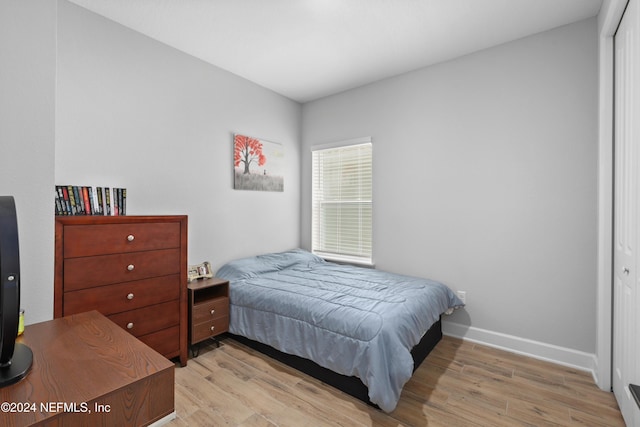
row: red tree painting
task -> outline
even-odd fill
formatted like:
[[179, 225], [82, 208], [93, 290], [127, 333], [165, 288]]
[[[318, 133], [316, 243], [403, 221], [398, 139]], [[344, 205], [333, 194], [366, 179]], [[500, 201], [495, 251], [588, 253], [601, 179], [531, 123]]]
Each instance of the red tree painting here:
[[234, 134], [234, 188], [240, 190], [277, 191], [282, 192], [284, 187], [284, 151], [282, 145], [261, 139], [239, 134]]
[[263, 166], [266, 162], [266, 158], [262, 151], [263, 147], [262, 143], [258, 139], [243, 135], [235, 135], [234, 140], [234, 164], [236, 168], [243, 164], [244, 174], [250, 174], [250, 165], [256, 162], [258, 166]]

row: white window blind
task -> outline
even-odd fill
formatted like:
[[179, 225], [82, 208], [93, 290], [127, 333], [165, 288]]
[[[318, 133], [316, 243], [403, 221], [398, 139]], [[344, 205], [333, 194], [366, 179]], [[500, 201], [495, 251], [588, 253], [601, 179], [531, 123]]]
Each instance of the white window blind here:
[[336, 260], [368, 264], [372, 264], [372, 145], [369, 137], [358, 141], [358, 143], [328, 148], [312, 148], [312, 251], [322, 257]]

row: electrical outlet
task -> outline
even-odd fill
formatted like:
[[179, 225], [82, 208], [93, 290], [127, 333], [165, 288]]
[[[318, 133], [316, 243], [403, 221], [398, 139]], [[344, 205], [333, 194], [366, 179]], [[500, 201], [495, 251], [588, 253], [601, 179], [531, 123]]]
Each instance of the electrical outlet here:
[[457, 295], [461, 301], [465, 304], [466, 304], [466, 291], [457, 291]]

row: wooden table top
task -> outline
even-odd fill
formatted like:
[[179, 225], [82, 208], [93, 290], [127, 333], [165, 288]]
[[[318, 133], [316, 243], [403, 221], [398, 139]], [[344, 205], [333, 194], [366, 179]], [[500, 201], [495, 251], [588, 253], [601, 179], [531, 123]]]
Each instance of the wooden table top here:
[[[66, 409], [75, 406], [82, 410], [82, 404], [94, 402], [108, 394], [128, 386], [143, 378], [174, 368], [173, 363], [141, 342], [96, 311], [92, 311], [27, 326], [24, 333], [17, 341], [26, 345], [33, 351], [33, 364], [29, 373], [19, 382], [0, 389], [0, 404], [9, 403], [22, 412], [0, 410], [0, 425], [25, 425], [52, 417], [59, 413], [60, 403], [70, 405]], [[47, 406], [51, 402], [55, 403], [53, 407]]]

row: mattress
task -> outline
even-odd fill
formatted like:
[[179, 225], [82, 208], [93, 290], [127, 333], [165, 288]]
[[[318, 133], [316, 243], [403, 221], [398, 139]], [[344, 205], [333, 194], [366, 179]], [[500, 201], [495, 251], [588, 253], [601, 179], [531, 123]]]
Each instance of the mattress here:
[[432, 280], [396, 274], [378, 270], [328, 262], [307, 251], [298, 249], [290, 251], [263, 255], [236, 260], [222, 266], [215, 276], [230, 280], [230, 332], [269, 345], [282, 352], [309, 359], [321, 366], [343, 375], [358, 377], [368, 388], [369, 400], [388, 413], [395, 409], [403, 386], [411, 377], [414, 368], [411, 350], [420, 340], [422, 336], [445, 312], [463, 306], [453, 291], [443, 284]]

